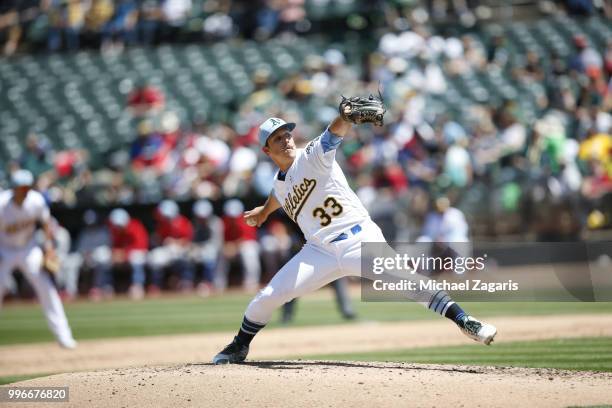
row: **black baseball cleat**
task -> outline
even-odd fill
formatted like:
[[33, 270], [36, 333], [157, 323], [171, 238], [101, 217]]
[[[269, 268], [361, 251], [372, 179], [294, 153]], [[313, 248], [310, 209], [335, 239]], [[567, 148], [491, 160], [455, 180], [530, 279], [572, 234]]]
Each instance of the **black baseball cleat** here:
[[217, 365], [235, 363], [239, 363], [243, 362], [246, 358], [248, 354], [249, 350], [249, 346], [241, 344], [238, 341], [236, 336], [233, 341], [228, 345], [219, 353], [212, 360], [213, 364]]
[[488, 345], [493, 342], [494, 338], [497, 333], [497, 329], [493, 325], [483, 322], [481, 322], [474, 318], [468, 315], [464, 315], [457, 323], [462, 332], [468, 337], [478, 342]]

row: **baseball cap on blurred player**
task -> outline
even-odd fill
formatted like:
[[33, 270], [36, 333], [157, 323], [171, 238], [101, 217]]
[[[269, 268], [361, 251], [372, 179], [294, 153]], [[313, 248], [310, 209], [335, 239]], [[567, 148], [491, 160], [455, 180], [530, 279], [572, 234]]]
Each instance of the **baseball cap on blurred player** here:
[[109, 217], [110, 223], [114, 226], [123, 228], [126, 227], [129, 222], [130, 218], [130, 217], [126, 210], [120, 208], [119, 208], [112, 210]]
[[225, 215], [226, 215], [233, 218], [238, 217], [244, 212], [244, 207], [241, 201], [237, 199], [233, 199], [226, 201], [223, 208]]
[[158, 209], [159, 213], [164, 217], [170, 219], [174, 219], [179, 213], [179, 208], [176, 202], [175, 202], [171, 200], [164, 200], [159, 204]]
[[11, 178], [11, 182], [13, 187], [32, 186], [34, 181], [33, 174], [29, 171], [24, 169], [20, 169], [12, 173]]
[[193, 209], [193, 213], [198, 217], [203, 218], [207, 218], [212, 214], [213, 210], [212, 204], [207, 200], [202, 199], [204, 200], [199, 200], [194, 203]]
[[281, 128], [287, 128], [290, 132], [295, 128], [296, 124], [294, 123], [288, 123], [281, 119], [272, 117], [272, 118], [267, 119], [264, 123], [260, 125], [259, 130], [259, 141], [261, 146], [265, 146], [268, 138], [275, 131]]

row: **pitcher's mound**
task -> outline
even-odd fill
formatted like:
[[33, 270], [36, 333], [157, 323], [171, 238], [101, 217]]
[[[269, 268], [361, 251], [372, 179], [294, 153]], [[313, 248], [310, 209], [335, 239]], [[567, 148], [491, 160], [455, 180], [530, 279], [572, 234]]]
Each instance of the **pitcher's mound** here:
[[403, 407], [410, 406], [509, 406], [530, 406], [534, 407], [580, 405], [598, 405], [612, 402], [612, 374], [539, 369], [438, 365], [321, 361], [264, 361], [235, 365], [215, 366], [208, 364], [196, 364], [118, 369], [56, 375], [20, 382], [18, 386], [68, 386], [70, 402], [66, 404], [52, 403], [50, 407], [68, 406], [81, 407], [191, 407], [267, 407], [271, 406], [320, 407], [347, 406]]

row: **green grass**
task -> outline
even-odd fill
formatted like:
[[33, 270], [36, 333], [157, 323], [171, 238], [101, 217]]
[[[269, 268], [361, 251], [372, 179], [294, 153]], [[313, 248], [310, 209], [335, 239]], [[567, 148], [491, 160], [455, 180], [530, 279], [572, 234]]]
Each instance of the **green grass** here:
[[[146, 300], [139, 302], [125, 300], [97, 303], [80, 302], [66, 305], [67, 315], [76, 338], [80, 340], [117, 337], [229, 331], [237, 329], [251, 296], [230, 294], [225, 296], [203, 299], [195, 297], [177, 297]], [[0, 312], [0, 345], [54, 341], [47, 327], [41, 310], [37, 304], [7, 304]], [[522, 303], [491, 303], [471, 303], [462, 305], [469, 312], [478, 316], [570, 314], [568, 313], [612, 313], [612, 303], [579, 303], [575, 302], [557, 303]], [[357, 312], [361, 320], [389, 321], [434, 319], [438, 316], [413, 303], [393, 302], [364, 302], [354, 299]], [[325, 325], [345, 323], [340, 317], [333, 300], [319, 296], [302, 298], [298, 305], [294, 326]], [[278, 315], [267, 327], [277, 327]]]
[[598, 338], [562, 339], [521, 342], [502, 343], [487, 347], [479, 345], [421, 348], [376, 352], [324, 355], [298, 356], [302, 359], [341, 360], [358, 361], [383, 361], [441, 364], [482, 365], [509, 366], [541, 368], [553, 368], [575, 370], [612, 371], [612, 337], [600, 337]]
[[21, 381], [23, 381], [35, 378], [51, 375], [52, 374], [30, 374], [28, 375], [22, 375], [8, 376], [0, 377], [0, 385], [3, 385]]

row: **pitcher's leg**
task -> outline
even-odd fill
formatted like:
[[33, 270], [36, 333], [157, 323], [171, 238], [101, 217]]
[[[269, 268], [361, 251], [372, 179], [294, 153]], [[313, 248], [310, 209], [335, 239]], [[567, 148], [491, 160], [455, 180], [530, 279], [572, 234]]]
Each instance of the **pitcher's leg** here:
[[[445, 291], [439, 291], [423, 289], [417, 289], [415, 290], [405, 291], [406, 296], [410, 299], [435, 312], [456, 322], [460, 320], [465, 314], [461, 308], [455, 303]], [[347, 249], [342, 258], [342, 266], [348, 276], [362, 276], [361, 251], [361, 244], [359, 243]], [[429, 278], [418, 273], [412, 274], [403, 271], [395, 273], [392, 271], [385, 272], [387, 279], [397, 278], [398, 281], [403, 280], [407, 280], [416, 282], [416, 287], [420, 288], [419, 282], [429, 280]], [[377, 234], [373, 233], [374, 237]]]
[[245, 312], [240, 330], [232, 343], [214, 357], [213, 363], [218, 364], [234, 363], [243, 361], [248, 353], [249, 345], [254, 337], [265, 325], [270, 319], [275, 310], [290, 300], [315, 290], [338, 278], [338, 264], [335, 256], [314, 248], [307, 244], [303, 249], [294, 256], [274, 277], [266, 287], [261, 290], [250, 303]]
[[[406, 292], [407, 297], [414, 301], [419, 303], [428, 309], [445, 317], [456, 323], [464, 334], [476, 341], [489, 345], [493, 340], [497, 332], [496, 328], [489, 324], [481, 322], [470, 316], [456, 303], [452, 299], [449, 294], [444, 291], [420, 289]], [[362, 241], [347, 246], [341, 257], [341, 265], [345, 275], [356, 276], [362, 276], [362, 263], [361, 244], [369, 242], [386, 243], [380, 228], [373, 222], [364, 223]], [[431, 280], [427, 277], [416, 273], [412, 274], [401, 271], [395, 272], [391, 271], [386, 273], [388, 278], [396, 278], [400, 280], [408, 280], [416, 282], [416, 287], [421, 288], [420, 282]], [[395, 256], [395, 251], [389, 246], [386, 252], [387, 256]]]
[[[373, 221], [368, 221], [363, 223], [361, 232], [359, 234], [360, 241], [347, 242], [346, 247], [341, 256], [341, 266], [346, 276], [358, 276], [367, 278], [367, 274], [362, 273], [362, 244], [366, 244], [370, 243], [378, 245], [385, 245], [381, 249], [380, 255], [376, 252], [376, 256], [394, 257], [396, 254], [395, 250], [386, 242], [381, 230]], [[408, 298], [428, 308], [431, 304], [434, 297], [438, 292], [430, 290], [414, 290], [405, 292]], [[411, 274], [404, 271], [395, 273], [394, 271], [385, 271], [385, 276], [390, 279], [395, 278], [399, 280], [409, 280], [417, 282], [417, 289], [419, 287], [418, 282], [424, 280], [429, 280], [428, 277], [417, 274]], [[436, 305], [442, 309], [446, 306], [446, 302]], [[377, 246], [376, 251], [380, 250]]]
[[291, 259], [255, 297], [250, 303], [245, 313], [246, 317], [253, 322], [265, 325], [270, 319], [274, 311], [279, 307], [290, 300], [314, 291], [329, 283], [336, 278], [337, 262], [335, 256], [326, 253], [307, 245]]

